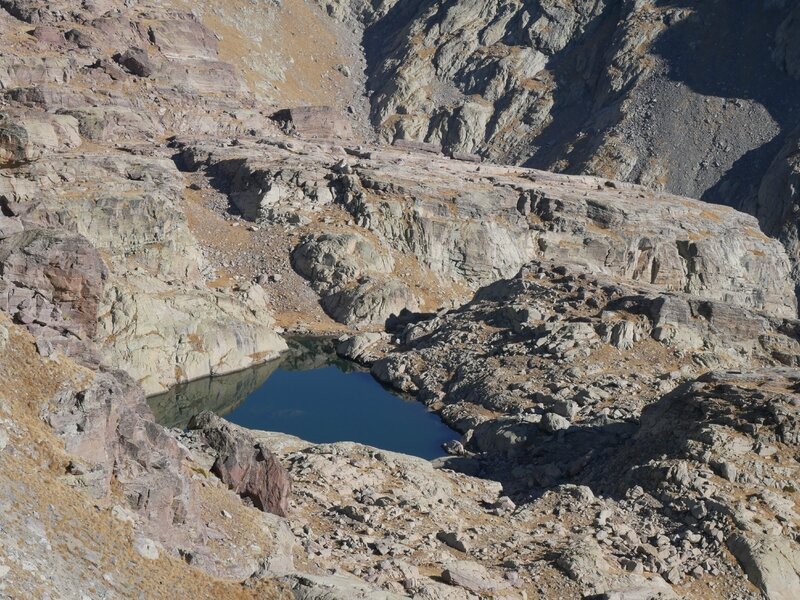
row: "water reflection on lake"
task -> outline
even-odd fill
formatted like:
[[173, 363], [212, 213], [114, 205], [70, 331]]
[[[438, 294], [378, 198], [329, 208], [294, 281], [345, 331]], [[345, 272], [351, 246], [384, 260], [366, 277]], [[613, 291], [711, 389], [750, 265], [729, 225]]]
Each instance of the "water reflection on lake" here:
[[210, 410], [237, 424], [250, 428], [287, 433], [315, 443], [354, 441], [384, 449], [411, 454], [430, 459], [442, 456], [441, 443], [459, 437], [420, 403], [397, 396], [380, 385], [368, 372], [334, 355], [332, 341], [307, 338], [290, 341], [290, 350], [281, 359], [230, 375], [208, 378], [179, 385], [163, 395], [151, 397], [149, 401], [159, 423], [171, 427], [185, 427], [193, 415], [205, 410]]

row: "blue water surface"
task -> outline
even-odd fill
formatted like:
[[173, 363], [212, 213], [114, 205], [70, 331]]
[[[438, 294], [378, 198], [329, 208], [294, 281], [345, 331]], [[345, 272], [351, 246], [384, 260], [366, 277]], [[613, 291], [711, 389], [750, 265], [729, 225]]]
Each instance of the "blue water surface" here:
[[441, 444], [458, 436], [434, 414], [430, 412], [419, 402], [402, 399], [382, 387], [369, 373], [358, 371], [344, 372], [335, 365], [303, 371], [290, 371], [279, 368], [239, 406], [224, 417], [230, 421], [247, 428], [287, 433], [315, 443], [353, 441], [380, 448], [430, 459], [442, 456]]
[[385, 388], [361, 367], [337, 357], [334, 351], [334, 340], [322, 338], [298, 338], [289, 340], [289, 350], [278, 360], [235, 373], [206, 378], [178, 385], [165, 393], [148, 399], [158, 422], [167, 427], [185, 428], [193, 416], [207, 409], [236, 424], [252, 429], [287, 433], [314, 443], [351, 441], [429, 459], [443, 456], [442, 443], [460, 437], [421, 403], [398, 396]]

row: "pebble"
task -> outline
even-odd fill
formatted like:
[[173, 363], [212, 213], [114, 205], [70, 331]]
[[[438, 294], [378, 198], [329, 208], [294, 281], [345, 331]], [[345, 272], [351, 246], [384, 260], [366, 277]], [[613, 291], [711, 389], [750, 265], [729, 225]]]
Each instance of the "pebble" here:
[[115, 505], [111, 511], [112, 516], [118, 520], [122, 522], [135, 523], [136, 519], [134, 515], [130, 510], [119, 505]]
[[152, 539], [141, 537], [134, 540], [134, 550], [143, 557], [149, 560], [157, 560], [160, 554], [156, 543]]

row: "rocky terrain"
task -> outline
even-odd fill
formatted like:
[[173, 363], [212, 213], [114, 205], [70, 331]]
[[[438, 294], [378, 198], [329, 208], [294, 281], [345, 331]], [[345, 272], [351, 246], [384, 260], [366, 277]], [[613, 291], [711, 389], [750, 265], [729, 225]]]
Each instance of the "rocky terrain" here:
[[[443, 2], [244, 0], [197, 5], [179, 0], [0, 0], [0, 457], [2, 466], [0, 596], [11, 598], [200, 598], [391, 599], [551, 598], [788, 600], [800, 597], [799, 385], [797, 178], [798, 7], [792, 2]], [[244, 395], [269, 377], [291, 334], [332, 336], [340, 356], [435, 412], [462, 437], [446, 445], [447, 457], [432, 462], [347, 442], [317, 445], [281, 433], [250, 431], [223, 420], [231, 387]]]
[[442, 146], [446, 152], [475, 153], [495, 161], [519, 164], [563, 172], [597, 175], [732, 206], [756, 215], [769, 233], [792, 241], [797, 218], [787, 211], [797, 204], [796, 190], [787, 180], [787, 164], [797, 154], [796, 133], [800, 118], [794, 98], [800, 89], [797, 35], [800, 9], [796, 2], [779, 0], [692, 3], [662, 0], [631, 1], [577, 0], [415, 2], [347, 0], [318, 0], [335, 20], [346, 24], [363, 42], [372, 121], [383, 140], [423, 140]]

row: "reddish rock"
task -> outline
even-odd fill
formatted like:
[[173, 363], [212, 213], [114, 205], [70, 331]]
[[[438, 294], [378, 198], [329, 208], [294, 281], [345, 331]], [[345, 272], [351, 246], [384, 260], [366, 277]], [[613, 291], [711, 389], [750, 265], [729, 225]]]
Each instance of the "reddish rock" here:
[[146, 34], [149, 39], [166, 58], [189, 59], [195, 58], [216, 59], [218, 54], [218, 44], [212, 33], [199, 22], [193, 19], [170, 19], [151, 22], [148, 27]]
[[[1, 309], [7, 311], [18, 320], [27, 324], [35, 322], [42, 326], [51, 326], [79, 339], [91, 338], [95, 334], [98, 308], [103, 292], [107, 270], [98, 252], [83, 236], [61, 231], [41, 229], [31, 229], [7, 237], [0, 241], [0, 286], [4, 291]], [[46, 300], [51, 317], [36, 308], [42, 308], [42, 302], [36, 299]]]
[[155, 69], [148, 55], [147, 51], [141, 48], [131, 47], [123, 53], [115, 55], [114, 60], [132, 74], [141, 77], [149, 77], [153, 74]]
[[270, 117], [280, 124], [285, 131], [306, 137], [319, 138], [352, 139], [353, 133], [349, 121], [337, 110], [329, 106], [306, 106], [279, 110]]
[[216, 475], [234, 491], [243, 498], [249, 499], [260, 510], [282, 516], [288, 516], [288, 502], [291, 491], [291, 482], [288, 474], [271, 452], [256, 441], [247, 431], [232, 424], [210, 412], [206, 411], [193, 417], [189, 425], [190, 429], [201, 430], [206, 441], [217, 453], [217, 458], [212, 467], [212, 472]]
[[101, 59], [91, 68], [101, 70], [114, 81], [121, 81], [131, 76], [118, 65], [110, 60], [106, 59]]
[[58, 28], [49, 26], [40, 25], [33, 30], [31, 34], [40, 44], [51, 46], [60, 46], [64, 44], [65, 40], [63, 33]]

